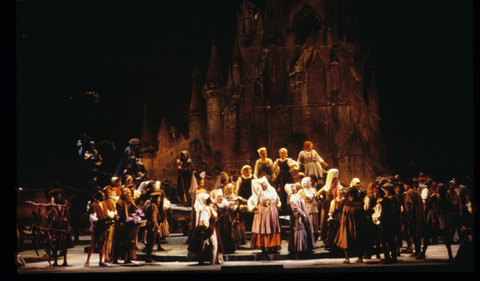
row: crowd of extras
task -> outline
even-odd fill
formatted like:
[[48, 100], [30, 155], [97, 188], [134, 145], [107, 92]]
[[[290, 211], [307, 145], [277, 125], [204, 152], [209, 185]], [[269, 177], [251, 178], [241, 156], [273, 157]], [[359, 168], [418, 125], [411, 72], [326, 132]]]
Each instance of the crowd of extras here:
[[[191, 219], [187, 238], [185, 242], [188, 246], [187, 260], [213, 264], [223, 264], [223, 255], [246, 249], [257, 249], [267, 254], [280, 252], [283, 238], [287, 240], [289, 254], [311, 253], [317, 246], [329, 251], [343, 251], [345, 256], [343, 263], [362, 263], [366, 259], [377, 258], [382, 263], [395, 263], [400, 255], [425, 260], [428, 246], [441, 243], [445, 245], [449, 260], [454, 260], [451, 245], [473, 237], [473, 199], [467, 186], [460, 184], [455, 178], [445, 183], [439, 182], [421, 173], [417, 177], [401, 179], [400, 175], [379, 177], [373, 182], [362, 182], [357, 178], [352, 178], [348, 186], [343, 186], [339, 180], [340, 170], [330, 167], [313, 148], [313, 142], [306, 141], [296, 160], [288, 157], [288, 152], [284, 147], [278, 151], [279, 158], [274, 161], [267, 157], [267, 148], [258, 149], [259, 157], [252, 166], [249, 161], [240, 169], [220, 173], [214, 186], [205, 186], [206, 172], [195, 170], [188, 151], [182, 151], [178, 160], [178, 173], [175, 206], [190, 207]], [[88, 205], [91, 239], [85, 266], [89, 266], [94, 247], [99, 246], [99, 266], [121, 263], [128, 264], [137, 259], [138, 241], [144, 243], [145, 262], [153, 264], [152, 253], [156, 244], [156, 251], [164, 251], [160, 242], [171, 234], [171, 203], [159, 180], [144, 178], [145, 174], [132, 168], [141, 161], [134, 155], [139, 143], [134, 141], [127, 148], [117, 170], [121, 172], [110, 180], [112, 184], [99, 189]], [[92, 163], [99, 163], [95, 148], [87, 155], [92, 158]], [[288, 225], [288, 235], [282, 235], [282, 227]], [[247, 244], [247, 232], [252, 234]]]

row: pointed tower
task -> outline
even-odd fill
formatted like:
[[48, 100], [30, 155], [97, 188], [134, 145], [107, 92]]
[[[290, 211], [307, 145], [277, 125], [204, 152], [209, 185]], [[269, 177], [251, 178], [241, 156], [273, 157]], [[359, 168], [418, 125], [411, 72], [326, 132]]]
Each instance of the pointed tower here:
[[220, 64], [215, 42], [213, 42], [211, 55], [208, 69], [203, 87], [203, 96], [206, 101], [207, 129], [207, 140], [211, 147], [212, 151], [221, 151], [223, 144], [223, 120], [221, 113], [225, 103], [225, 83], [221, 71]]
[[243, 77], [242, 64], [242, 58], [239, 45], [238, 42], [238, 38], [235, 39], [235, 40], [233, 52], [232, 57], [232, 68], [233, 88], [236, 88], [235, 89], [239, 87], [241, 83]]
[[285, 17], [284, 14], [282, 1], [271, 0], [267, 0], [264, 18], [264, 35], [262, 41], [263, 45], [274, 44], [281, 44], [285, 43], [284, 28], [284, 21]]
[[153, 144], [153, 139], [151, 131], [148, 123], [147, 114], [147, 104], [145, 101], [144, 110], [144, 121], [141, 134], [140, 145], [140, 153], [151, 152], [153, 152], [154, 149]]
[[189, 137], [190, 141], [199, 140], [204, 145], [206, 137], [205, 134], [205, 118], [203, 113], [201, 109], [201, 85], [200, 83], [201, 73], [195, 68], [192, 77], [192, 94], [189, 112], [188, 119], [189, 117]]
[[237, 30], [238, 32], [238, 40], [239, 46], [242, 50], [243, 54], [244, 50], [251, 38], [252, 33], [255, 27], [256, 13], [256, 6], [250, 1], [244, 0], [240, 7], [241, 11], [240, 14], [237, 14], [238, 22]]
[[158, 154], [162, 154], [169, 150], [171, 146], [170, 144], [170, 140], [168, 130], [165, 123], [165, 119], [163, 117], [162, 120], [160, 128], [157, 136], [158, 146]]

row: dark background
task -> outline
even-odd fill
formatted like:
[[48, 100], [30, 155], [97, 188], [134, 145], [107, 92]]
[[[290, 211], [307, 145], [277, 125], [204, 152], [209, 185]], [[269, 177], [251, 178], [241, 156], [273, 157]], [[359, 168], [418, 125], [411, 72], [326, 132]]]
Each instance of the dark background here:
[[[105, 159], [103, 172], [113, 172], [130, 138], [140, 137], [144, 116], [144, 103], [148, 104], [147, 117], [155, 140], [163, 117], [183, 136], [188, 137], [188, 111], [191, 94], [191, 78], [194, 67], [205, 74], [210, 56], [212, 39], [216, 40], [225, 78], [233, 47], [237, 22], [236, 13], [240, 11], [240, 0], [140, 1], [45, 1], [25, 0], [16, 2], [16, 56], [17, 168], [17, 186], [23, 186], [32, 181], [32, 169], [55, 170], [52, 176], [61, 182], [72, 181], [64, 167], [68, 166], [75, 153], [75, 146], [80, 133], [87, 133], [95, 142], [108, 141], [116, 146], [114, 152], [100, 151]], [[390, 172], [399, 174], [405, 178], [424, 172], [441, 181], [446, 181], [456, 176], [463, 184], [473, 186], [473, 100], [473, 1], [418, 0], [414, 1], [370, 0], [366, 1], [349, 1], [358, 8], [358, 23], [364, 43], [372, 46], [371, 55], [376, 65], [375, 72], [379, 96], [382, 133], [387, 147], [387, 160]], [[81, 103], [76, 95], [86, 91], [93, 91], [99, 94], [98, 102], [87, 100]], [[264, 11], [265, 1], [253, 1]]]

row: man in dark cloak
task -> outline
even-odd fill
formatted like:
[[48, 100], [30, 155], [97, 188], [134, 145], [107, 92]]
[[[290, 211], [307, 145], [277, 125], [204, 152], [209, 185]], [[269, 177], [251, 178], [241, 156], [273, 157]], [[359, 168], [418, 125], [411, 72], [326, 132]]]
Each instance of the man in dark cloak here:
[[117, 167], [116, 171], [114, 175], [117, 177], [119, 177], [123, 176], [126, 166], [128, 162], [132, 156], [136, 156], [135, 150], [137, 149], [140, 143], [139, 139], [135, 138], [134, 138], [129, 141], [129, 145], [125, 150], [119, 163]]
[[187, 206], [191, 206], [191, 198], [188, 192], [190, 188], [193, 171], [193, 162], [189, 155], [188, 151], [185, 150], [181, 152], [180, 159], [177, 159], [178, 167], [178, 172], [179, 174], [177, 182], [177, 197], [181, 204], [183, 204]]
[[405, 207], [406, 225], [409, 238], [409, 244], [408, 248], [411, 248], [412, 241], [415, 248], [415, 253], [412, 254], [411, 257], [417, 257], [421, 252], [421, 243], [422, 231], [424, 220], [424, 214], [423, 201], [419, 192], [415, 189], [411, 183], [406, 181], [405, 184], [409, 187], [405, 195]]
[[366, 232], [366, 220], [365, 220], [363, 203], [355, 199], [358, 192], [355, 187], [348, 189], [347, 198], [344, 202], [343, 207], [340, 227], [335, 238], [334, 243], [340, 248], [344, 249], [346, 258], [343, 263], [350, 263], [349, 254], [353, 249], [358, 256], [356, 263], [363, 263], [362, 255], [364, 252], [364, 247]]

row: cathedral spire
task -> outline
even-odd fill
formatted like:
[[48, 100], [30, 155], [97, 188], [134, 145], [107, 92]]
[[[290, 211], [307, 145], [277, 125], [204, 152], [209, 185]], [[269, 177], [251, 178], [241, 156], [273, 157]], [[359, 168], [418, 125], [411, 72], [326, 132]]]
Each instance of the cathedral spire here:
[[215, 39], [212, 43], [212, 50], [209, 64], [207, 72], [205, 79], [205, 83], [204, 86], [210, 88], [223, 88], [225, 84], [221, 71], [220, 62], [217, 51]]
[[170, 140], [167, 127], [166, 126], [165, 120], [166, 119], [162, 118], [161, 125], [159, 131], [157, 135], [158, 147], [158, 153], [161, 154], [165, 152], [169, 149], [170, 149]]
[[204, 116], [203, 111], [201, 108], [201, 91], [200, 93], [201, 87], [200, 81], [201, 73], [195, 68], [192, 77], [192, 94], [189, 113], [188, 117], [189, 121], [189, 140], [198, 140], [204, 143], [205, 137], [205, 131]]
[[189, 115], [195, 114], [199, 114], [201, 106], [200, 105], [200, 90], [199, 79], [201, 76], [201, 72], [196, 69], [194, 69], [192, 77], [192, 93], [189, 112]]
[[232, 62], [236, 61], [240, 61], [242, 60], [242, 56], [240, 48], [238, 42], [238, 36], [236, 36], [234, 44], [233, 52], [232, 57]]
[[264, 15], [264, 26], [263, 43], [264, 45], [273, 44], [283, 44], [285, 41], [283, 34], [284, 14], [282, 1], [270, 0], [266, 0], [266, 7]]
[[234, 84], [232, 72], [231, 68], [229, 68], [228, 75], [227, 79], [226, 90], [233, 90], [235, 89], [235, 85]]

